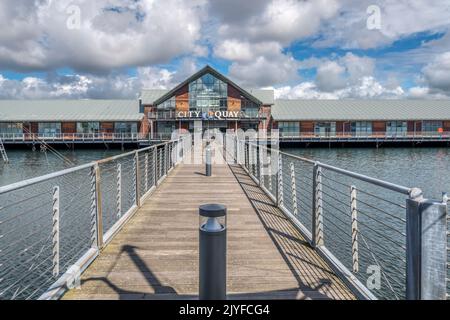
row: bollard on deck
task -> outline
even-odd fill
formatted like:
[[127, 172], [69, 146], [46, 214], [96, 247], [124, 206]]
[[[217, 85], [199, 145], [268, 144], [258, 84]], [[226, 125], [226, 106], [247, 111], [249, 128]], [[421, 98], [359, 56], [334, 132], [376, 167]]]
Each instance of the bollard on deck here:
[[206, 160], [205, 158], [206, 166], [206, 173], [205, 173], [208, 177], [212, 175], [212, 155], [211, 146], [209, 142], [208, 143], [205, 149], [205, 154]]
[[200, 220], [199, 237], [200, 241], [199, 246], [199, 300], [226, 300], [226, 216], [227, 210], [224, 205], [216, 204], [206, 204], [199, 207], [199, 212]]

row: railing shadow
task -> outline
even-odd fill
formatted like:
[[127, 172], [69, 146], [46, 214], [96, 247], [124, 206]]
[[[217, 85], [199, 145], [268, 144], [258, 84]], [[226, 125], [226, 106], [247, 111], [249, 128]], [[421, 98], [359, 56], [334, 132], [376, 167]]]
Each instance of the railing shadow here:
[[230, 169], [254, 208], [262, 224], [284, 260], [289, 267], [298, 284], [296, 299], [355, 299], [347, 288], [337, 277], [332, 270], [319, 256], [293, 225], [271, 200], [239, 165], [230, 165]]

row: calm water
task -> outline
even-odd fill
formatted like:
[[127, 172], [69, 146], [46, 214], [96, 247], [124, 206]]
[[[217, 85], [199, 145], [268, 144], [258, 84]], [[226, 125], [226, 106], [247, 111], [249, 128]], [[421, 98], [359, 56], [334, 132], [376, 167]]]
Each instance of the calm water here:
[[439, 199], [442, 192], [450, 192], [450, 148], [382, 148], [378, 149], [372, 148], [338, 148], [334, 149], [322, 148], [310, 148], [306, 149], [300, 148], [284, 148], [286, 152], [318, 160], [322, 162], [367, 175], [409, 187], [418, 187], [422, 189], [426, 197], [435, 198]]
[[[0, 299], [38, 297], [41, 292], [37, 288], [50, 285], [56, 278], [51, 276], [52, 263], [51, 237], [52, 215], [51, 187], [57, 183], [53, 181], [10, 195], [0, 196], [0, 210], [3, 220], [0, 224], [0, 234], [4, 235], [0, 245], [4, 263], [0, 270], [0, 278], [7, 279], [0, 283], [0, 293], [5, 290]], [[426, 197], [440, 198], [442, 191], [450, 191], [450, 148], [369, 148], [309, 149], [297, 148], [284, 151], [410, 187], [422, 188]], [[404, 218], [405, 209], [396, 205], [388, 206], [385, 202], [358, 192], [358, 216], [360, 232], [360, 270], [358, 277], [365, 285], [368, 278], [367, 267], [374, 264], [373, 253], [384, 270], [379, 297], [388, 298], [401, 298], [404, 291], [404, 251], [394, 243], [404, 244], [405, 238], [387, 227], [405, 232], [404, 222], [399, 222], [397, 218]], [[85, 252], [90, 245], [89, 216], [91, 202], [89, 172], [84, 171], [62, 179], [58, 182], [62, 187], [61, 204], [66, 215], [62, 217], [61, 226], [63, 271], [74, 262], [74, 258]], [[19, 150], [7, 151], [11, 162], [7, 165], [0, 161], [0, 186], [111, 156], [123, 152], [117, 149], [109, 150], [92, 150], [58, 151], [73, 163], [64, 162], [54, 154]], [[351, 222], [348, 185], [358, 183], [325, 171], [329, 178], [339, 180], [342, 184], [333, 184], [332, 180], [324, 181], [324, 185], [328, 183], [333, 189], [324, 188], [324, 215], [325, 245], [351, 270]], [[300, 165], [297, 169], [298, 218], [307, 228], [311, 229], [311, 167]], [[404, 206], [404, 197], [382, 190], [371, 189], [363, 184], [357, 186]], [[108, 194], [114, 183], [114, 168], [105, 168], [102, 179], [104, 184], [101, 190]], [[104, 211], [114, 217], [115, 198], [104, 198]], [[285, 187], [286, 207], [293, 212], [289, 182]], [[20, 265], [27, 266], [31, 261], [43, 261], [42, 265], [33, 263], [33, 273], [16, 267]], [[395, 217], [391, 219], [381, 212], [363, 204], [365, 202], [388, 211]], [[132, 171], [130, 159], [123, 162], [123, 171]], [[37, 284], [30, 280], [43, 275], [42, 281]], [[124, 179], [124, 189], [131, 190], [131, 184]], [[28, 202], [22, 203], [23, 193], [27, 193]], [[46, 195], [35, 199], [43, 191]], [[21, 232], [14, 231], [19, 224]], [[9, 203], [19, 203], [11, 207]], [[383, 222], [378, 224], [373, 218]], [[387, 240], [385, 236], [395, 241]]]
[[24, 150], [7, 150], [8, 155], [10, 162], [7, 164], [0, 160], [0, 186], [6, 185], [26, 179], [65, 169], [66, 168], [87, 163], [122, 153], [121, 149], [112, 149], [108, 150], [102, 149], [82, 149], [73, 151], [65, 150], [64, 151], [58, 150], [61, 155], [71, 162], [62, 161], [61, 158], [50, 152], [40, 152], [38, 148], [38, 151]]

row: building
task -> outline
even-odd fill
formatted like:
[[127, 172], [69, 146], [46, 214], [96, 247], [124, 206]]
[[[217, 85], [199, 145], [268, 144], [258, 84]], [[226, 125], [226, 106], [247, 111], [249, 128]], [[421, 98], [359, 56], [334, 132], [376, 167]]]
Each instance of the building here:
[[274, 90], [248, 90], [242, 88], [209, 66], [207, 66], [171, 90], [144, 90], [141, 94], [141, 109], [149, 123], [149, 132], [155, 135], [162, 134], [169, 134], [176, 129], [184, 129], [193, 131], [195, 121], [202, 121], [202, 128], [218, 128], [224, 131], [228, 129], [270, 129], [270, 111], [274, 103]]
[[196, 123], [202, 122], [203, 129], [217, 128], [223, 131], [227, 129], [279, 129], [283, 141], [334, 141], [398, 139], [402, 138], [413, 141], [428, 138], [450, 141], [450, 100], [284, 100], [274, 99], [274, 90], [247, 89], [240, 86], [210, 67], [206, 66], [171, 90], [144, 89], [137, 100], [0, 100], [0, 138], [7, 143], [16, 143], [43, 140], [57, 143], [70, 141], [77, 142], [136, 142], [168, 138], [174, 129], [185, 129], [192, 132]]

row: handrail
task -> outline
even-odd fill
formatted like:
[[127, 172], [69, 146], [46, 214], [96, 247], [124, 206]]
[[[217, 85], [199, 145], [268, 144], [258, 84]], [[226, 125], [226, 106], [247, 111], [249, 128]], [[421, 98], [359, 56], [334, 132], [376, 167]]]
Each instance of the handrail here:
[[[0, 277], [7, 275], [10, 280], [0, 282], [0, 299], [25, 299], [29, 298], [56, 299], [70, 286], [68, 282], [76, 280], [79, 276], [98, 255], [100, 251], [135, 213], [145, 199], [149, 197], [175, 166], [179, 164], [190, 150], [189, 141], [183, 137], [108, 158], [0, 187], [0, 241], [0, 260], [2, 264], [0, 271]], [[15, 288], [21, 285], [21, 278], [28, 283], [25, 287]], [[29, 247], [29, 241], [33, 241], [33, 245]], [[30, 211], [29, 206], [35, 208]]]
[[[317, 161], [283, 152], [263, 145], [263, 141], [241, 140], [235, 135], [227, 136], [227, 151], [273, 201], [278, 208], [290, 219], [300, 232], [329, 264], [337, 274], [354, 292], [359, 298], [370, 299], [442, 299], [446, 299], [447, 267], [447, 221], [442, 212], [447, 212], [447, 201], [434, 201], [423, 198], [421, 189], [407, 187], [350, 171]], [[384, 287], [369, 286], [369, 274], [365, 275], [366, 268], [378, 272], [380, 282]], [[311, 201], [311, 206], [305, 204], [305, 200]]]

